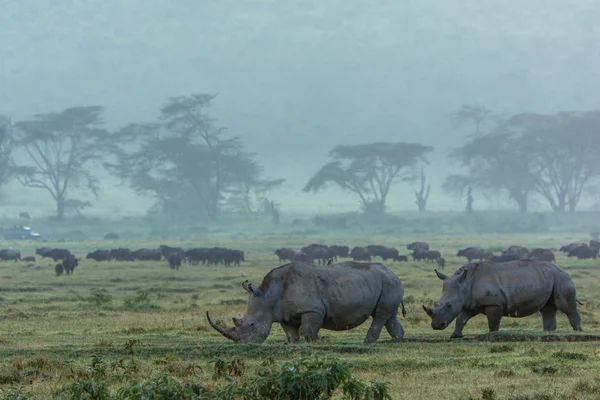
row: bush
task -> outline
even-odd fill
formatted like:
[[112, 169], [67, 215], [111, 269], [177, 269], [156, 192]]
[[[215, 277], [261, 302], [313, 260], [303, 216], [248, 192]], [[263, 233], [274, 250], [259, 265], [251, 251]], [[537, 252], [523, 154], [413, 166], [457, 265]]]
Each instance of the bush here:
[[155, 380], [136, 384], [131, 387], [118, 389], [117, 398], [121, 400], [172, 400], [176, 399], [187, 400], [197, 400], [199, 396], [205, 389], [197, 385], [193, 385], [188, 383], [184, 384], [180, 383], [166, 375], [162, 375], [161, 377]]
[[254, 377], [240, 385], [240, 382], [233, 380], [227, 385], [215, 391], [216, 398], [229, 399], [233, 395], [241, 395], [245, 398], [260, 400], [265, 399], [281, 400], [290, 398], [299, 399], [330, 399], [336, 391], [341, 388], [346, 398], [357, 400], [365, 399], [380, 400], [391, 400], [386, 383], [374, 381], [366, 383], [352, 376], [348, 363], [337, 360], [321, 360], [317, 357], [301, 357], [295, 361], [285, 363], [279, 368], [275, 368], [275, 364], [272, 359], [264, 362], [256, 377]]
[[[233, 399], [256, 400], [328, 399], [333, 397], [357, 400], [391, 400], [387, 383], [374, 381], [364, 382], [351, 374], [349, 364], [336, 359], [321, 360], [317, 357], [301, 357], [292, 362], [287, 362], [278, 367], [272, 359], [265, 360], [255, 376], [243, 377], [245, 370], [244, 362], [238, 358], [228, 362], [218, 359], [214, 361], [214, 378], [224, 378], [228, 383], [211, 388], [195, 383], [179, 382], [166, 373], [157, 378], [142, 382], [136, 382], [132, 373], [137, 371], [132, 352], [127, 350], [134, 344], [132, 340], [124, 346], [127, 354], [133, 358], [128, 366], [123, 360], [108, 365], [98, 356], [93, 356], [91, 363], [85, 371], [72, 375], [76, 380], [66, 389], [71, 399], [118, 400], [150, 400], [173, 399], [189, 400], [194, 399], [225, 400]], [[113, 388], [114, 394], [109, 390], [110, 382], [128, 382], [119, 388]], [[172, 362], [172, 356], [156, 363], [162, 364]]]

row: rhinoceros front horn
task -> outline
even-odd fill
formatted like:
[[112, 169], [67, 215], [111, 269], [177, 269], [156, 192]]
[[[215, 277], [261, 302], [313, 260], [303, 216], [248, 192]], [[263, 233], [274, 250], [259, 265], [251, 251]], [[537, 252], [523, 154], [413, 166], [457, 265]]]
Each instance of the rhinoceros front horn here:
[[448, 276], [444, 274], [441, 272], [440, 272], [436, 269], [434, 270], [439, 279], [442, 280], [448, 279]]
[[432, 309], [427, 307], [424, 305], [422, 305], [423, 308], [426, 313], [430, 316], [432, 315], [433, 311]]
[[208, 310], [206, 314], [209, 323], [213, 328], [227, 338], [234, 341], [238, 341], [238, 337], [235, 333], [233, 328], [227, 329], [221, 327], [213, 323], [213, 322], [210, 317]]

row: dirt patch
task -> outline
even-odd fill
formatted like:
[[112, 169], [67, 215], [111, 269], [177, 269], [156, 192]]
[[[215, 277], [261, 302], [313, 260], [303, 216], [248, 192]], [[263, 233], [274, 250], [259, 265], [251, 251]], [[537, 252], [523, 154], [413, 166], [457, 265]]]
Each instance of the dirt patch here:
[[500, 335], [481, 335], [475, 338], [479, 341], [498, 342], [554, 342], [558, 341], [569, 342], [585, 342], [600, 341], [600, 335], [586, 334], [553, 335], [528, 335], [506, 334]]
[[452, 342], [456, 343], [475, 342], [559, 342], [589, 342], [600, 341], [600, 335], [586, 334], [548, 335], [507, 334], [485, 334], [470, 337], [466, 337], [459, 339], [437, 339], [415, 338], [404, 338], [403, 341], [409, 343], [435, 343]]

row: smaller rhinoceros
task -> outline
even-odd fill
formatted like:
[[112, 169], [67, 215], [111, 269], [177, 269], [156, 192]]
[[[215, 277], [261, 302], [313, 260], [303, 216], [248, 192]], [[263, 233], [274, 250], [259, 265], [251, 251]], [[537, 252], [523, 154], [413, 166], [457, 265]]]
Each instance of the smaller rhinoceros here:
[[525, 259], [505, 263], [481, 262], [465, 264], [450, 277], [436, 270], [437, 277], [443, 281], [442, 297], [436, 302], [434, 308], [422, 307], [432, 320], [431, 327], [436, 330], [444, 330], [456, 317], [456, 326], [451, 338], [460, 338], [464, 327], [470, 318], [479, 314], [487, 315], [489, 332], [499, 331], [502, 316], [525, 317], [541, 311], [544, 331], [552, 331], [556, 329], [556, 311], [559, 310], [567, 315], [573, 330], [582, 332], [580, 315], [577, 311], [576, 289], [571, 277], [562, 269], [552, 263]]
[[352, 329], [363, 323], [371, 316], [373, 319], [364, 342], [370, 343], [378, 339], [384, 326], [394, 342], [400, 342], [404, 335], [404, 330], [397, 318], [398, 308], [402, 304], [402, 311], [405, 315], [403, 300], [403, 287], [399, 278], [382, 263], [362, 263], [349, 261], [322, 267], [300, 262], [295, 262], [273, 269], [267, 274], [258, 288], [245, 281], [242, 285], [249, 294], [247, 313], [242, 319], [233, 318], [234, 328], [223, 328], [213, 323], [207, 311], [207, 318], [210, 325], [228, 339], [242, 343], [263, 343], [271, 332], [273, 322], [280, 322], [289, 343], [298, 343], [301, 328], [302, 334], [308, 343], [319, 339], [318, 333], [320, 329], [339, 331]]

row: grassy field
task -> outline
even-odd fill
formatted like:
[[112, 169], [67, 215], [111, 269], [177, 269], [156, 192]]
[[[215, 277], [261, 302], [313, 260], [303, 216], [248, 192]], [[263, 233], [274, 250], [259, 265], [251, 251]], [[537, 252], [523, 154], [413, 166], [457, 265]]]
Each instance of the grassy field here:
[[[292, 236], [227, 238], [208, 241], [128, 241], [126, 245], [133, 248], [152, 247], [164, 244], [192, 247], [219, 245], [246, 250], [246, 262], [241, 267], [205, 266], [184, 266], [178, 271], [170, 270], [165, 262], [99, 263], [83, 259], [73, 276], [55, 276], [52, 261], [38, 261], [33, 268], [24, 263], [0, 262], [0, 395], [10, 398], [71, 398], [74, 382], [91, 382], [100, 375], [110, 390], [167, 374], [176, 381], [195, 383], [213, 388], [228, 384], [227, 379], [215, 375], [215, 366], [234, 362], [243, 372], [241, 380], [254, 375], [263, 362], [270, 358], [278, 365], [302, 356], [334, 357], [348, 363], [354, 376], [365, 381], [374, 380], [388, 382], [390, 395], [395, 399], [600, 399], [600, 342], [586, 341], [588, 334], [600, 334], [600, 269], [597, 261], [568, 260], [559, 252], [557, 263], [570, 273], [577, 286], [584, 331], [583, 335], [572, 332], [565, 316], [559, 313], [557, 333], [550, 336], [543, 334], [540, 315], [519, 319], [504, 318], [499, 335], [488, 338], [486, 318], [479, 316], [467, 323], [464, 339], [448, 341], [454, 325], [444, 331], [433, 331], [420, 304], [431, 304], [441, 293], [441, 282], [435, 277], [432, 264], [414, 263], [390, 263], [386, 264], [403, 280], [408, 314], [401, 322], [406, 332], [405, 341], [399, 344], [391, 343], [384, 329], [378, 344], [362, 345], [370, 321], [348, 332], [320, 331], [328, 339], [322, 344], [286, 345], [282, 329], [276, 324], [266, 343], [259, 345], [235, 345], [212, 330], [204, 317], [207, 309], [217, 322], [231, 327], [231, 317], [244, 315], [247, 297], [240, 284], [245, 278], [258, 283], [270, 269], [280, 265], [271, 250], [282, 245], [299, 247], [319, 240], [313, 237]], [[555, 247], [580, 238], [548, 234], [540, 235], [434, 236], [420, 237], [442, 252], [447, 261], [445, 272], [450, 274], [465, 261], [454, 257], [458, 248], [468, 245], [479, 245], [496, 251], [515, 243], [533, 247]], [[375, 236], [367, 238], [337, 237], [328, 244], [364, 245], [374, 243], [404, 248], [414, 237]], [[68, 248], [84, 259], [87, 250], [116, 246], [103, 242], [44, 243]], [[33, 254], [35, 244], [30, 243], [21, 248], [23, 256]]]

